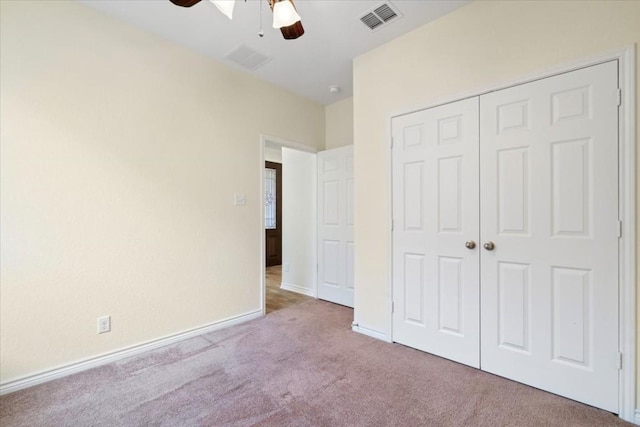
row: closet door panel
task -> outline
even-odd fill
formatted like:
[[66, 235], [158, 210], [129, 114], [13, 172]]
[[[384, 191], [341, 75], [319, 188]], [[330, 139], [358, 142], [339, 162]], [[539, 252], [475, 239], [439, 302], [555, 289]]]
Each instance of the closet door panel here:
[[476, 241], [479, 233], [478, 216], [478, 97], [400, 117], [393, 120], [393, 251], [393, 341], [479, 368], [479, 270], [478, 247], [467, 249], [464, 242]]
[[616, 364], [618, 344], [618, 204], [617, 75], [617, 62], [602, 64], [481, 96], [480, 140], [481, 240], [494, 243], [494, 250], [482, 249], [481, 260], [481, 365], [484, 370], [615, 412], [618, 407], [618, 373]]

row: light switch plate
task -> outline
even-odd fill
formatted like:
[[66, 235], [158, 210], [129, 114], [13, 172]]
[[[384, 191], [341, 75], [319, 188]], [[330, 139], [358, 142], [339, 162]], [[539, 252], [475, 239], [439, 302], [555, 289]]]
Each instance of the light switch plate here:
[[244, 193], [235, 193], [234, 196], [234, 205], [238, 206], [242, 206], [246, 205], [246, 198]]

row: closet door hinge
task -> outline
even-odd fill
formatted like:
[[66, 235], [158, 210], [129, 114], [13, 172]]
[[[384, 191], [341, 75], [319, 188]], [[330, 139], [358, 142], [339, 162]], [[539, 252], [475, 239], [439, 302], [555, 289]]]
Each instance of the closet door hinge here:
[[391, 221], [391, 230], [393, 233], [395, 226], [395, 222], [393, 218]]
[[617, 90], [617, 105], [618, 107], [621, 106], [622, 102], [622, 90], [623, 89], [619, 88]]
[[394, 139], [392, 136], [391, 141], [390, 148], [393, 149], [394, 145]]
[[618, 370], [622, 370], [623, 364], [623, 354], [620, 352], [618, 352], [617, 357], [617, 366]]
[[395, 304], [393, 300], [391, 303], [391, 307], [392, 315], [395, 311]]
[[622, 238], [622, 220], [621, 222], [619, 219], [617, 228], [618, 238]]

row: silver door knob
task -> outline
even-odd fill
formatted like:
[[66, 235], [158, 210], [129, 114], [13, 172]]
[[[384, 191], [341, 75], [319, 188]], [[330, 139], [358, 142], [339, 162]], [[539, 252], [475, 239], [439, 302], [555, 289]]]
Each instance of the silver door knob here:
[[495, 244], [493, 242], [489, 241], [485, 243], [484, 244], [483, 246], [486, 250], [490, 251], [494, 250], [495, 246]]
[[468, 249], [474, 249], [476, 247], [476, 243], [475, 242], [470, 240], [465, 242], [465, 247]]

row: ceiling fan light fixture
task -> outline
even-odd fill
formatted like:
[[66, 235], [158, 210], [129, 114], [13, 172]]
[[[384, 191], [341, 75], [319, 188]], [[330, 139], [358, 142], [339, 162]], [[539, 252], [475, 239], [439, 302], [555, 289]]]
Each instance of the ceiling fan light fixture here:
[[233, 12], [235, 4], [235, 0], [210, 0], [218, 9], [218, 10], [226, 16], [231, 20], [232, 20]]
[[293, 4], [290, 0], [276, 0], [273, 9], [273, 28], [279, 29], [284, 27], [288, 27], [292, 25], [301, 20], [301, 18], [297, 12]]

